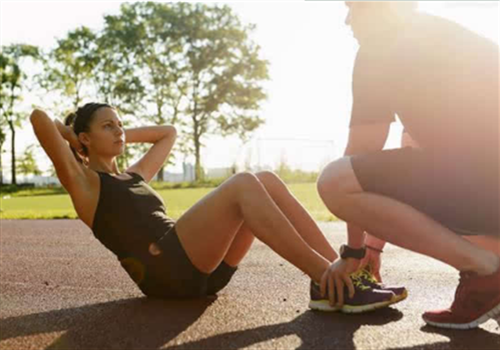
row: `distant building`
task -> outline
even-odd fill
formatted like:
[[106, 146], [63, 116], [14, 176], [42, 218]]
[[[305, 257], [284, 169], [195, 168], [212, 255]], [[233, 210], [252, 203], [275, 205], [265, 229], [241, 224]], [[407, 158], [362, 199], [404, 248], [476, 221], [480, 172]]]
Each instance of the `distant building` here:
[[[164, 172], [164, 181], [172, 183], [190, 182], [195, 181], [195, 170], [194, 165], [187, 163], [183, 163], [183, 172], [181, 173]], [[52, 185], [57, 186], [61, 185], [57, 177], [45, 176], [18, 176], [17, 179], [18, 184], [34, 184], [35, 187], [44, 187]], [[237, 172], [235, 167], [228, 167], [226, 168], [214, 168], [206, 169], [205, 176], [208, 179], [212, 179], [230, 176]], [[11, 180], [9, 176], [4, 176], [3, 181], [4, 184], [10, 184]], [[153, 179], [157, 181], [157, 176]]]

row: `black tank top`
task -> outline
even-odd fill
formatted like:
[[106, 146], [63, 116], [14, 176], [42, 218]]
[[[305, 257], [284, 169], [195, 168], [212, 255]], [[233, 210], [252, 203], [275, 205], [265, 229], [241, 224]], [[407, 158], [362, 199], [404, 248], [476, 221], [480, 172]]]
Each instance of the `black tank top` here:
[[166, 215], [166, 206], [162, 199], [144, 180], [141, 176], [135, 173], [127, 172], [133, 178], [126, 180], [121, 180], [106, 173], [98, 172], [101, 184], [99, 198], [92, 229], [95, 236], [100, 242], [117, 256], [119, 260], [132, 256], [140, 257], [147, 252], [150, 243], [156, 241], [160, 238], [174, 226], [175, 222]]

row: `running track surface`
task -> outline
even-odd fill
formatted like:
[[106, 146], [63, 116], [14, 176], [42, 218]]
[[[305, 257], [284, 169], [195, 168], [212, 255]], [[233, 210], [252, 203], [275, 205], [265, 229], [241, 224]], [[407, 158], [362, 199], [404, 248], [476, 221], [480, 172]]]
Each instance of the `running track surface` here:
[[[408, 299], [395, 306], [364, 315], [326, 314], [308, 311], [308, 278], [259, 242], [254, 245], [231, 282], [216, 298], [190, 301], [151, 300], [144, 297], [121, 269], [116, 258], [95, 239], [88, 228], [77, 220], [27, 221], [2, 220], [0, 226], [0, 349], [243, 349], [484, 349], [500, 349], [500, 330], [496, 321], [491, 320], [475, 330], [463, 331], [441, 330], [425, 326], [420, 314], [425, 310], [450, 306], [459, 274], [440, 262], [390, 246], [385, 249], [383, 267], [385, 282], [406, 284], [410, 294]], [[329, 223], [320, 226], [335, 248], [345, 241], [345, 224]]]

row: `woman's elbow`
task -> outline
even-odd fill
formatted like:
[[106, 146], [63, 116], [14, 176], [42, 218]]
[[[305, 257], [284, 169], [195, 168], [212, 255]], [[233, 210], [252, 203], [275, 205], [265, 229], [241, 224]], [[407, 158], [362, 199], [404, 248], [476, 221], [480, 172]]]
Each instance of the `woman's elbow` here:
[[167, 136], [175, 139], [177, 136], [177, 129], [172, 125], [166, 125], [165, 128], [166, 128], [166, 132]]
[[36, 121], [42, 120], [48, 117], [44, 111], [38, 109], [34, 109], [30, 116], [30, 122], [34, 125], [38, 122]]

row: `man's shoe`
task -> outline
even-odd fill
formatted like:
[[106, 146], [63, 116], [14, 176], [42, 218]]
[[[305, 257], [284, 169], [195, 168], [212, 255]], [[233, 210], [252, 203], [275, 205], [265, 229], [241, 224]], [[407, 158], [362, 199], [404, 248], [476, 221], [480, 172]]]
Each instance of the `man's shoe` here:
[[403, 286], [389, 286], [379, 282], [370, 271], [369, 267], [362, 269], [355, 273], [362, 279], [363, 284], [371, 287], [374, 289], [385, 290], [393, 292], [395, 294], [394, 303], [399, 302], [407, 298], [408, 294], [407, 289]]
[[423, 320], [429, 325], [442, 328], [461, 329], [471, 329], [476, 327], [492, 318], [498, 318], [500, 315], [500, 268], [494, 274], [483, 276], [468, 272], [461, 272], [459, 284], [456, 291], [454, 301], [449, 309], [430, 311], [423, 314]]
[[340, 310], [345, 313], [361, 313], [375, 310], [393, 304], [395, 296], [393, 292], [389, 291], [376, 290], [362, 284], [360, 279], [351, 276], [355, 290], [354, 298], [349, 298], [347, 285], [344, 288], [344, 305], [340, 308], [336, 306], [330, 306], [328, 298], [328, 290], [324, 298], [321, 296], [320, 285], [311, 280], [310, 286], [310, 298], [309, 308], [314, 310], [332, 312]]

